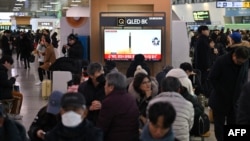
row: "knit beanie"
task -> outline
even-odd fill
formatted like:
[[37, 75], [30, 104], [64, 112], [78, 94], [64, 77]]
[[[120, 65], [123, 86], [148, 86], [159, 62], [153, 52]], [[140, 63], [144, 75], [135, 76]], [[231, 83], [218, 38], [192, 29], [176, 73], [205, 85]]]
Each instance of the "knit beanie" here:
[[134, 76], [137, 76], [135, 75], [139, 73], [143, 73], [147, 75], [148, 75], [147, 71], [144, 69], [143, 69], [141, 65], [138, 65], [134, 73]]
[[193, 95], [194, 94], [193, 89], [192, 83], [190, 79], [189, 80], [188, 76], [185, 71], [179, 68], [173, 68], [175, 69], [171, 69], [166, 75], [166, 77], [170, 76], [178, 78], [181, 83], [182, 86], [186, 88], [187, 88], [188, 92]]

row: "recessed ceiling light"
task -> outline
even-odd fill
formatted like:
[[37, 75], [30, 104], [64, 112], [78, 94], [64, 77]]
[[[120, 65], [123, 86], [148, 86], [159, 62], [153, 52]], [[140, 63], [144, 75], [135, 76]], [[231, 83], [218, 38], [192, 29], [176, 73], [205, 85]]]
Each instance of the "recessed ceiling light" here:
[[13, 11], [20, 11], [20, 9], [13, 9]]
[[13, 9], [21, 9], [23, 7], [15, 7], [17, 6], [13, 7]]
[[23, 6], [23, 3], [15, 3], [16, 6]]
[[51, 5], [46, 5], [43, 7], [50, 8], [53, 6]]
[[72, 4], [69, 6], [76, 7], [79, 5], [77, 4]]
[[40, 8], [40, 10], [45, 11], [48, 9], [46, 8]]
[[25, 2], [27, 0], [17, 0], [17, 2]]
[[59, 2], [50, 2], [51, 5], [55, 5], [59, 4]]
[[62, 7], [62, 9], [69, 9], [69, 7]]
[[72, 0], [73, 3], [81, 3], [81, 0]]

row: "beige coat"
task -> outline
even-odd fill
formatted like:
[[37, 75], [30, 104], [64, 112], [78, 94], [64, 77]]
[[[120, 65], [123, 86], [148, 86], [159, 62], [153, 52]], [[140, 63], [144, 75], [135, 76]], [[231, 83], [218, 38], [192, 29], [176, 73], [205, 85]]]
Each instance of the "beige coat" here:
[[48, 70], [51, 65], [56, 61], [56, 56], [55, 55], [54, 48], [50, 43], [46, 48], [44, 58], [44, 64], [39, 67], [43, 69], [45, 70]]

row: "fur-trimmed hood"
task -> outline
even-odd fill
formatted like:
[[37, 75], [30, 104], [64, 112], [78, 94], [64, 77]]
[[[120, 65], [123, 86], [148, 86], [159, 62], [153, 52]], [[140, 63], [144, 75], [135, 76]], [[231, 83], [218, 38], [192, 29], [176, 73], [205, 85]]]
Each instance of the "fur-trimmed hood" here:
[[[140, 100], [140, 94], [137, 92], [135, 90], [133, 86], [133, 79], [135, 78], [129, 78], [131, 79], [131, 83], [128, 84], [128, 91], [131, 95], [132, 93], [132, 95], [136, 100]], [[152, 93], [152, 97], [156, 96], [158, 93], [158, 87], [159, 85], [157, 81], [154, 77], [150, 77], [151, 79]]]

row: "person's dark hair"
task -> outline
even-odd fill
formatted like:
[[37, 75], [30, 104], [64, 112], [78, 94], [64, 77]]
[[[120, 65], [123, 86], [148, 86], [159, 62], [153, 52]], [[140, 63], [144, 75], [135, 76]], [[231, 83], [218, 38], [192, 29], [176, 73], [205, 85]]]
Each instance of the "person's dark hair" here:
[[2, 56], [2, 58], [0, 59], [0, 63], [3, 64], [7, 61], [9, 63], [12, 65], [13, 63], [14, 62], [12, 57], [8, 55], [6, 55]]
[[249, 57], [249, 48], [245, 47], [246, 46], [243, 46], [235, 48], [234, 52], [237, 58], [248, 59]]
[[79, 85], [81, 82], [81, 75], [79, 74], [73, 74], [72, 76], [72, 80], [68, 81], [67, 84], [69, 86], [75, 85]]
[[157, 102], [151, 105], [150, 106], [148, 110], [148, 119], [149, 119], [151, 123], [156, 124], [157, 124], [157, 122], [160, 116], [163, 116], [164, 120], [163, 123], [163, 127], [166, 128], [170, 128], [173, 123], [176, 117], [176, 112], [174, 108], [171, 103], [167, 102]]
[[162, 72], [168, 73], [172, 68], [173, 70], [173, 66], [169, 65], [165, 65], [167, 66], [164, 66], [162, 70], [164, 71]]
[[50, 44], [51, 42], [50, 36], [49, 35], [45, 35], [45, 41]]
[[180, 64], [180, 68], [184, 70], [185, 71], [191, 71], [189, 72], [193, 71], [193, 68], [191, 64], [192, 63], [184, 62]]
[[102, 69], [102, 65], [100, 63], [94, 62], [96, 63], [90, 63], [87, 68], [87, 71], [88, 75], [94, 75], [95, 73], [95, 72], [103, 70]]
[[167, 77], [165, 77], [161, 82], [161, 91], [164, 92], [177, 92], [179, 91], [181, 87], [181, 83], [178, 78], [169, 76]]
[[58, 32], [54, 32], [52, 35], [52, 37], [55, 36], [59, 35], [56, 33]]
[[134, 61], [137, 62], [144, 62], [145, 60], [145, 58], [143, 54], [136, 54], [134, 57]]
[[144, 94], [144, 93], [140, 88], [141, 83], [142, 83], [144, 78], [147, 78], [151, 81], [150, 75], [149, 77], [147, 74], [143, 73], [139, 73], [135, 75], [133, 82], [133, 86], [134, 90], [140, 94]]
[[116, 67], [116, 63], [114, 61], [108, 60], [109, 61], [105, 61], [105, 65], [104, 68], [105, 74], [109, 73], [110, 71]]
[[113, 73], [108, 73], [106, 77], [106, 81], [108, 85], [114, 86], [114, 89], [117, 90], [126, 90], [127, 86], [126, 80], [126, 76], [120, 72], [111, 72]]
[[204, 25], [202, 25], [198, 27], [198, 33], [201, 34], [203, 30], [209, 30], [208, 26]]

